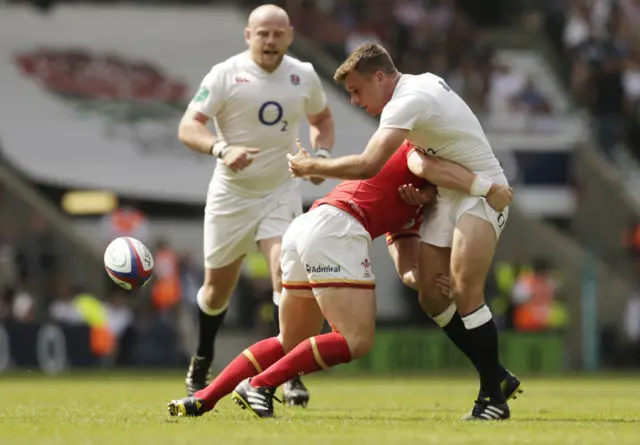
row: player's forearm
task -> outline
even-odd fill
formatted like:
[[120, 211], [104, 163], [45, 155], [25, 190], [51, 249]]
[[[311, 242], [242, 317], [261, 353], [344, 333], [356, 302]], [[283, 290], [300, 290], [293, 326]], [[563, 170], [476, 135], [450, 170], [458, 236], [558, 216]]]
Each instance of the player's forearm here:
[[361, 155], [350, 155], [337, 158], [327, 159], [314, 159], [309, 176], [319, 176], [327, 178], [331, 178], [347, 180], [367, 179], [373, 177], [376, 173], [372, 173], [372, 169], [368, 165]]
[[477, 175], [458, 164], [433, 157], [430, 157], [427, 163], [423, 165], [421, 176], [437, 186], [445, 188], [459, 191], [470, 194], [475, 179]]
[[216, 135], [203, 125], [197, 122], [184, 122], [179, 125], [178, 137], [181, 142], [190, 149], [197, 152], [210, 155], [213, 144], [217, 141]]
[[335, 138], [335, 133], [334, 122], [331, 116], [328, 116], [319, 122], [310, 126], [310, 141], [312, 149], [324, 148], [330, 151], [333, 147]]

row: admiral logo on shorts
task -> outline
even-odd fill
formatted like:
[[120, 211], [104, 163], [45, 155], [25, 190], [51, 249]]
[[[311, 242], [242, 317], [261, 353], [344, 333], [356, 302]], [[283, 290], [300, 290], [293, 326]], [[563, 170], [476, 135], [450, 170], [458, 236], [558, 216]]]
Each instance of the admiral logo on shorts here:
[[307, 264], [305, 265], [307, 273], [339, 273], [341, 270], [340, 266], [334, 265], [322, 265], [322, 264], [314, 266]]

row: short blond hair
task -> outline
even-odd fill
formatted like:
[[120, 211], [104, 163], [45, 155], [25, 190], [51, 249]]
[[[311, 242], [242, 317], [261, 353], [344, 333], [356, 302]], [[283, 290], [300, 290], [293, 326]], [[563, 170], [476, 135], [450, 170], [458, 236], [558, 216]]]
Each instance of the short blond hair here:
[[387, 75], [392, 75], [398, 72], [388, 52], [381, 46], [377, 44], [365, 43], [356, 48], [338, 68], [334, 75], [334, 82], [342, 83], [348, 75], [354, 71], [366, 76], [370, 76], [377, 71], [380, 71]]

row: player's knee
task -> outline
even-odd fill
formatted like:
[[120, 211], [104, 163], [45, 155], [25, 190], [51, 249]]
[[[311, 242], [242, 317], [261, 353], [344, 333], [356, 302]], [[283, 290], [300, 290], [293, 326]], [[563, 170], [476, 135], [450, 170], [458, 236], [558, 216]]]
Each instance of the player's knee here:
[[299, 336], [293, 335], [294, 333], [286, 330], [286, 328], [281, 330], [281, 331], [278, 335], [278, 339], [282, 345], [284, 352], [287, 353], [294, 349], [296, 346], [307, 338], [299, 338]]
[[300, 338], [300, 333], [292, 326], [286, 321], [289, 320], [287, 314], [282, 314], [283, 307], [280, 307], [279, 327], [279, 331], [278, 338], [284, 349], [285, 353], [289, 352], [302, 341], [306, 338]]
[[374, 333], [373, 329], [367, 329], [360, 331], [355, 331], [351, 333], [342, 333], [343, 336], [348, 344], [352, 360], [355, 360], [365, 356], [369, 353], [373, 346], [374, 340]]
[[419, 294], [419, 302], [423, 310], [428, 315], [432, 317], [439, 315], [450, 306], [451, 300], [443, 295], [440, 290], [436, 287], [435, 282], [429, 286], [421, 286]]
[[281, 273], [276, 273], [272, 278], [272, 282], [273, 290], [276, 292], [282, 292], [282, 277]]
[[209, 283], [205, 283], [198, 293], [198, 302], [202, 310], [206, 312], [205, 307], [210, 311], [217, 311], [226, 308], [230, 299], [231, 291]]
[[474, 311], [484, 303], [484, 287], [463, 279], [453, 279], [451, 282], [451, 297], [456, 303], [459, 312], [464, 315]]
[[278, 335], [276, 337], [282, 346], [285, 353], [286, 354], [290, 352], [296, 345], [292, 346], [292, 342], [289, 340], [287, 338], [283, 331], [280, 331]]
[[417, 270], [411, 269], [413, 270], [408, 271], [401, 275], [401, 279], [404, 285], [414, 290], [418, 290], [418, 277], [417, 279], [418, 274]]

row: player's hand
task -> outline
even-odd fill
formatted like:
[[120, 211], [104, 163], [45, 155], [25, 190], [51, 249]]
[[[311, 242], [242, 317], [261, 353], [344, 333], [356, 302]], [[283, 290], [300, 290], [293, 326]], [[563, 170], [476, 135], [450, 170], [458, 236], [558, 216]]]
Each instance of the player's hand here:
[[426, 187], [422, 189], [417, 188], [411, 184], [406, 184], [399, 187], [398, 191], [401, 197], [407, 204], [415, 206], [420, 206], [425, 205], [431, 202], [435, 199], [436, 195], [436, 188], [431, 186]]
[[502, 212], [510, 204], [513, 199], [513, 189], [505, 185], [499, 184], [494, 183], [486, 197], [486, 201], [492, 208], [498, 212]]
[[287, 154], [289, 170], [293, 178], [294, 177], [300, 177], [305, 178], [309, 176], [310, 168], [313, 162], [313, 159], [307, 151], [303, 147], [299, 140], [296, 140], [297, 151], [295, 155], [293, 154]]
[[450, 298], [451, 289], [450, 286], [450, 279], [448, 275], [439, 274], [436, 278], [435, 283], [436, 287], [441, 293], [441, 294], [447, 298]]
[[248, 167], [253, 161], [252, 155], [259, 153], [260, 150], [256, 148], [251, 148], [239, 146], [228, 146], [225, 151], [224, 155], [222, 159], [224, 164], [230, 168], [234, 172], [240, 171]]

